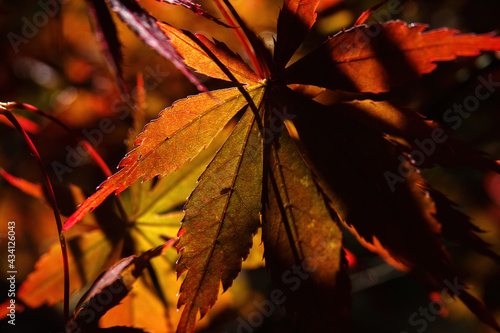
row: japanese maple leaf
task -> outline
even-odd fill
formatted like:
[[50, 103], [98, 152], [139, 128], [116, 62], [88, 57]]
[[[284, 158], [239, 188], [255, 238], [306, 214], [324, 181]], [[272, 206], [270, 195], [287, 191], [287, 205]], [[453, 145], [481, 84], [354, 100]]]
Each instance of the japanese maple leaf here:
[[[187, 65], [203, 75], [233, 82], [235, 87], [198, 94], [176, 102], [145, 127], [135, 142], [136, 147], [119, 163], [120, 170], [101, 184], [98, 191], [86, 200], [66, 222], [64, 229], [68, 229], [112, 193], [119, 193], [141, 178], [147, 180], [168, 175], [199, 154], [232, 118], [238, 117], [239, 121], [200, 178], [185, 207], [185, 213], [179, 233], [177, 275], [187, 272], [181, 287], [178, 305], [184, 307], [177, 332], [193, 332], [199, 313], [202, 318], [217, 300], [221, 283], [225, 291], [238, 274], [252, 244], [252, 236], [262, 227], [266, 263], [275, 284], [284, 294], [288, 311], [303, 332], [346, 331], [349, 306], [349, 284], [345, 269], [340, 222], [349, 228], [363, 244], [399, 267], [410, 271], [432, 288], [446, 288], [449, 281], [457, 281], [457, 275], [439, 238], [441, 226], [449, 226], [457, 212], [446, 197], [427, 186], [417, 167], [463, 165], [500, 172], [497, 162], [454, 138], [452, 133], [412, 110], [400, 108], [393, 103], [364, 100], [323, 105], [290, 88], [293, 83], [337, 90], [378, 94], [434, 71], [439, 61], [448, 61], [460, 56], [475, 56], [484, 51], [500, 50], [500, 39], [493, 34], [475, 35], [448, 29], [426, 31], [427, 25], [395, 21], [356, 26], [338, 33], [301, 59], [290, 65], [289, 61], [307, 36], [315, 20], [319, 0], [285, 0], [278, 19], [277, 36], [273, 56], [232, 10], [240, 27], [254, 51], [249, 54], [256, 72], [220, 42], [179, 30], [163, 23], [157, 23]], [[473, 232], [478, 230], [464, 219], [454, 232], [442, 234], [500, 260]], [[482, 303], [463, 290], [448, 291], [456, 295], [484, 322], [498, 330], [497, 325]], [[418, 163], [411, 154], [422, 143], [432, 141], [434, 151]], [[305, 277], [295, 291], [287, 287], [285, 277], [292, 272]]]

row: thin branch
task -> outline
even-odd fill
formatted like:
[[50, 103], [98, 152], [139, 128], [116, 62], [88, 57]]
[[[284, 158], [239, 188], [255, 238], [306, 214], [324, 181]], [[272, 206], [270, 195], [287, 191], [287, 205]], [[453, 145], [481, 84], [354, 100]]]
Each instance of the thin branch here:
[[[0, 106], [10, 111], [14, 109], [20, 109], [29, 111], [40, 115], [52, 121], [68, 132], [75, 141], [81, 144], [84, 149], [100, 168], [106, 177], [111, 177], [112, 173], [108, 166], [97, 152], [92, 146], [90, 142], [86, 140], [83, 136], [70, 128], [60, 120], [52, 115], [41, 110], [29, 104], [13, 102], [7, 103], [0, 103]], [[114, 196], [116, 205], [121, 217], [126, 223], [129, 219], [120, 196]]]
[[62, 232], [62, 222], [59, 214], [59, 210], [51, 182], [48, 173], [40, 156], [35, 146], [23, 128], [11, 112], [0, 105], [0, 114], [6, 117], [16, 128], [22, 135], [29, 148], [33, 154], [43, 175], [44, 181], [48, 196], [49, 201], [52, 207], [58, 230], [59, 240], [63, 258], [64, 280], [64, 303], [63, 307], [65, 326], [68, 322], [69, 318], [69, 268], [66, 241], [63, 233]]

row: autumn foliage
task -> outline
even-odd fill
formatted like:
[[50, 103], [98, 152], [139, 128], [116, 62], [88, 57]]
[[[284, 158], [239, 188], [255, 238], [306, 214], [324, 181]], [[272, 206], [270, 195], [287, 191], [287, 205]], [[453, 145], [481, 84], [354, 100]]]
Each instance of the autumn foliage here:
[[[223, 18], [219, 19], [191, 1], [162, 1], [188, 9], [236, 33], [250, 65], [223, 43], [159, 21], [133, 0], [86, 0], [103, 51], [114, 72], [116, 84], [124, 95], [132, 94], [123, 79], [122, 51], [114, 21], [113, 12], [149, 47], [174, 64], [200, 92], [178, 100], [158, 114], [158, 118], [144, 125], [144, 84], [139, 77], [135, 98], [134, 122], [126, 154], [115, 173], [104, 180], [95, 193], [86, 198], [59, 228], [68, 249], [67, 270], [52, 264], [61, 258], [61, 245], [52, 245], [20, 288], [19, 297], [29, 309], [62, 301], [65, 286], [70, 294], [88, 288], [65, 325], [68, 332], [94, 332], [100, 327], [120, 327], [125, 332], [194, 332], [198, 320], [208, 314], [222, 293], [232, 286], [251, 250], [262, 241], [264, 261], [275, 289], [283, 291], [283, 307], [299, 332], [350, 332], [351, 298], [345, 235], [351, 232], [364, 247], [380, 255], [390, 264], [415, 278], [431, 292], [444, 290], [461, 300], [483, 323], [500, 332], [498, 324], [482, 301], [465, 289], [451, 290], [450, 283], [465, 284], [444, 245], [449, 240], [485, 255], [500, 263], [500, 257], [477, 234], [482, 231], [442, 192], [427, 183], [421, 169], [466, 167], [500, 174], [500, 162], [459, 139], [450, 127], [424, 116], [417, 110], [387, 98], [387, 93], [436, 70], [438, 63], [500, 50], [500, 39], [495, 33], [473, 34], [446, 28], [430, 30], [426, 24], [395, 21], [364, 23], [380, 6], [365, 11], [353, 27], [343, 29], [300, 58], [297, 52], [315, 24], [319, 0], [285, 0], [277, 18], [277, 33], [271, 50], [242, 20], [229, 1], [215, 1]], [[42, 190], [1, 170], [6, 181], [41, 199], [47, 196]], [[91, 215], [96, 208], [114, 212], [108, 197], [113, 195], [116, 209], [107, 224], [96, 223]], [[296, 290], [289, 289], [284, 278], [294, 268], [307, 276]], [[200, 76], [225, 81], [225, 88], [208, 91]], [[135, 317], [125, 313], [148, 309], [160, 317], [154, 323], [144, 315]], [[0, 107], [3, 115], [29, 106], [7, 102]], [[104, 308], [93, 306], [106, 296], [111, 298]], [[82, 198], [79, 188], [71, 187], [72, 198]], [[167, 249], [175, 244], [178, 254]]]

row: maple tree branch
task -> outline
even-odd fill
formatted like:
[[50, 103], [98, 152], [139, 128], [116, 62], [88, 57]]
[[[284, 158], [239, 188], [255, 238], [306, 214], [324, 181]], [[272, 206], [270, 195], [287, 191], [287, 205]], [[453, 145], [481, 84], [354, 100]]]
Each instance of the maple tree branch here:
[[6, 117], [16, 128], [20, 132], [36, 160], [43, 175], [44, 183], [46, 188], [49, 201], [52, 207], [58, 230], [59, 240], [63, 258], [64, 280], [64, 303], [63, 307], [65, 326], [69, 319], [69, 269], [67, 249], [65, 236], [62, 232], [62, 222], [59, 214], [59, 210], [51, 182], [48, 173], [40, 156], [34, 144], [26, 132], [12, 113], [12, 112], [8, 110], [2, 105], [0, 105], [0, 114]]

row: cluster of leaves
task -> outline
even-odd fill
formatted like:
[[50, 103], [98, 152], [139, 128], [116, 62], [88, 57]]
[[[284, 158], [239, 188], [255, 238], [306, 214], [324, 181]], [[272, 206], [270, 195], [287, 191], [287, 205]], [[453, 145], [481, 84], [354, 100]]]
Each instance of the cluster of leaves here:
[[[183, 6], [235, 30], [252, 61], [253, 69], [223, 44], [158, 21], [133, 0], [108, 0], [111, 9], [149, 46], [174, 63], [200, 90], [199, 94], [176, 102], [159, 114], [159, 118], [146, 125], [119, 166], [120, 170], [106, 180], [65, 222], [62, 231], [68, 232], [112, 193], [118, 194], [128, 188], [133, 195], [120, 203], [129, 214], [111, 230], [102, 230], [96, 226], [71, 238], [84, 250], [85, 257], [69, 260], [72, 281], [78, 280], [78, 265], [90, 266], [84, 277], [90, 280], [132, 243], [136, 253], [147, 252], [131, 269], [132, 257], [125, 259], [100, 277], [70, 323], [85, 331], [93, 330], [103, 312], [85, 324], [84, 314], [97, 296], [118, 281], [124, 281], [128, 293], [131, 283], [141, 274], [143, 263], [153, 257], [148, 250], [161, 245], [167, 238], [175, 238], [180, 255], [175, 269], [178, 277], [185, 273], [177, 305], [182, 311], [177, 328], [177, 332], [193, 332], [198, 317], [203, 317], [215, 303], [222, 287], [225, 291], [231, 286], [249, 252], [258, 229], [262, 228], [265, 262], [276, 288], [285, 291], [287, 312], [300, 330], [306, 332], [349, 331], [350, 288], [343, 248], [341, 226], [354, 233], [362, 244], [399, 268], [411, 273], [431, 290], [440, 290], [459, 277], [441, 241], [442, 236], [491, 257], [500, 264], [500, 258], [476, 234], [479, 230], [441, 193], [427, 185], [417, 168], [466, 166], [500, 173], [498, 162], [453, 137], [451, 131], [415, 112], [388, 101], [372, 100], [375, 96], [433, 71], [438, 61], [448, 61], [460, 56], [477, 56], [483, 51], [500, 51], [500, 38], [493, 34], [477, 35], [446, 29], [426, 31], [427, 25], [394, 21], [363, 25], [364, 21], [374, 9], [367, 11], [352, 28], [341, 31], [304, 57], [289, 65], [290, 60], [305, 39], [314, 23], [319, 0], [285, 0], [279, 18], [274, 53], [245, 25], [228, 1], [216, 1], [228, 23], [221, 23], [190, 1], [164, 1]], [[121, 76], [121, 53], [115, 27], [105, 1], [88, 0], [104, 50], [117, 75], [118, 84], [126, 92]], [[62, 272], [48, 272], [42, 262], [58, 254], [55, 246], [41, 261], [20, 292], [25, 303], [32, 307], [59, 301], [61, 297], [36, 294], [36, 289], [43, 281], [61, 285]], [[168, 307], [172, 283], [165, 276], [174, 275], [170, 260], [157, 260], [145, 275], [150, 287], [148, 297], [155, 298], [158, 308]], [[499, 331], [498, 325], [482, 303], [465, 291], [455, 294], [484, 322]], [[324, 105], [313, 99], [325, 89], [355, 92], [358, 99]], [[293, 266], [308, 270], [309, 277], [295, 292], [287, 289], [281, 277]], [[411, 155], [420, 142], [433, 138], [445, 138], [426, 159], [417, 165]], [[231, 88], [208, 92], [188, 67], [200, 74], [232, 83]], [[205, 151], [233, 118], [237, 123], [215, 154]], [[174, 208], [181, 204], [200, 172], [198, 182], [181, 213]], [[104, 251], [103, 262], [93, 263], [93, 250]], [[135, 183], [163, 177], [153, 186]], [[71, 286], [71, 292], [82, 288], [86, 280]], [[182, 220], [177, 236], [171, 228]], [[117, 304], [125, 296], [121, 293], [111, 304]], [[141, 126], [140, 117], [136, 117], [136, 134]], [[161, 291], [158, 297], [151, 294], [151, 289]], [[147, 297], [144, 288], [135, 294]]]

